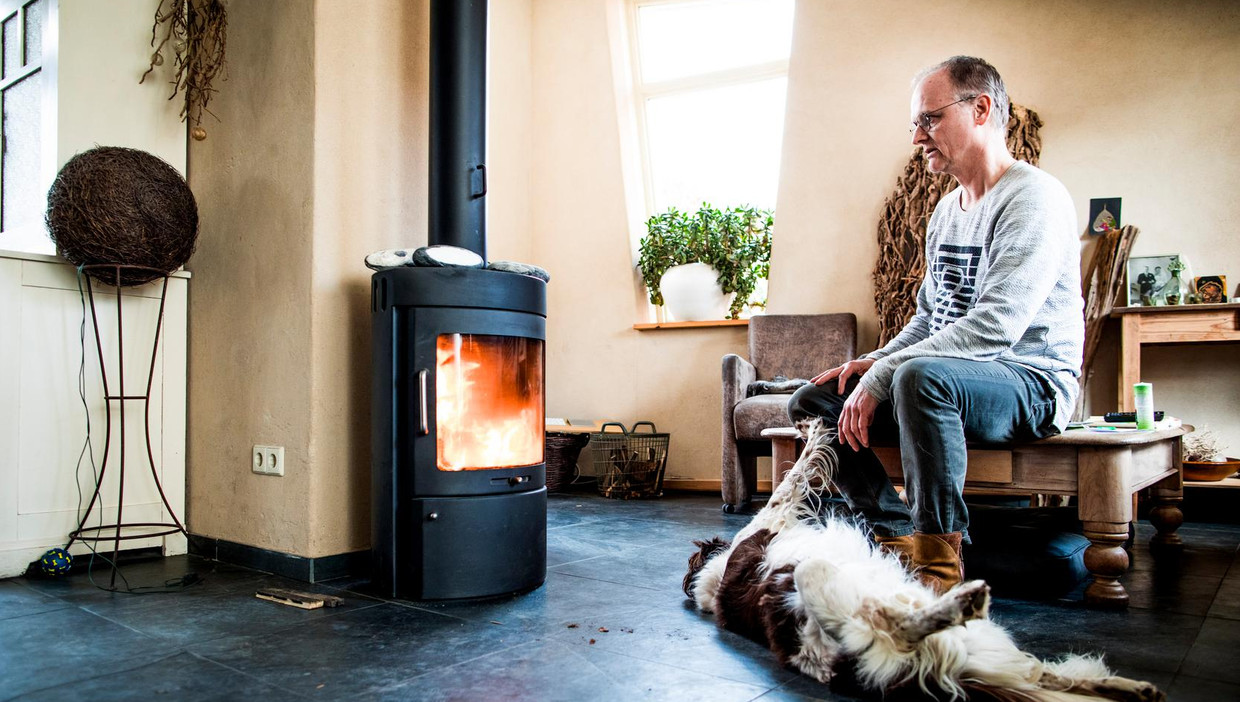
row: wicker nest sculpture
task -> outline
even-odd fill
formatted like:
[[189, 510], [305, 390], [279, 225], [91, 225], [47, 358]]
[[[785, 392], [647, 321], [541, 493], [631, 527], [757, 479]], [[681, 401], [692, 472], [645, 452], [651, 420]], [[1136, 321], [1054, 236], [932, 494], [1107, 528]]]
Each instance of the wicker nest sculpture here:
[[[916, 296], [926, 269], [925, 250], [928, 219], [942, 196], [955, 188], [955, 180], [950, 175], [929, 173], [921, 152], [911, 155], [903, 175], [898, 178], [895, 192], [885, 201], [878, 227], [879, 256], [873, 274], [876, 305], [879, 321], [879, 348], [895, 337], [916, 311]], [[1036, 166], [1039, 161], [1041, 147], [1040, 132], [1043, 123], [1035, 111], [1013, 104], [1011, 118], [1007, 126], [1007, 146], [1014, 157]]]
[[[175, 270], [186, 262], [194, 252], [198, 228], [197, 203], [183, 177], [168, 163], [146, 152], [123, 147], [98, 147], [74, 156], [60, 171], [49, 192], [46, 222], [50, 236], [64, 257], [75, 265], [118, 264], [148, 267], [157, 271], [121, 269], [119, 285], [126, 286], [143, 284]], [[115, 269], [90, 272], [97, 279], [112, 286], [118, 283]]]

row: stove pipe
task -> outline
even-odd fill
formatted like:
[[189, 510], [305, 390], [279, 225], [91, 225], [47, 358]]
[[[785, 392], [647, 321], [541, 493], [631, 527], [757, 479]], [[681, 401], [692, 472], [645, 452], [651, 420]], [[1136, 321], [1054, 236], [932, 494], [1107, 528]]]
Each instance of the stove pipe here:
[[486, 260], [485, 197], [487, 189], [485, 160], [486, 142], [486, 120], [487, 0], [432, 0], [430, 8], [429, 196], [428, 215], [428, 244], [450, 245], [472, 250]]

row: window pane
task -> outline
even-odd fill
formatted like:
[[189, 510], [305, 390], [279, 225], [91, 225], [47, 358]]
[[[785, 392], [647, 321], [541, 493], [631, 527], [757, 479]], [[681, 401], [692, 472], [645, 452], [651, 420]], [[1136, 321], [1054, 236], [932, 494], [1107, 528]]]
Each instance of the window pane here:
[[475, 470], [534, 465], [544, 461], [545, 444], [544, 341], [532, 338], [452, 333], [438, 335], [436, 347], [436, 425], [437, 467], [443, 471]]
[[7, 78], [17, 75], [21, 65], [20, 41], [21, 43], [19, 20], [19, 14], [15, 13], [4, 21], [2, 27], [3, 53], [3, 77]]
[[26, 5], [25, 48], [25, 64], [41, 65], [43, 27], [46, 15], [46, 0], [37, 0]]
[[786, 60], [790, 53], [794, 0], [719, 0], [715, 2], [697, 2], [638, 7], [639, 55], [643, 82], [648, 83], [779, 60]]
[[[40, 191], [39, 161], [40, 161], [42, 73], [38, 71], [3, 91], [3, 132], [4, 138], [2, 200], [0, 204], [0, 231], [7, 232], [15, 228], [39, 223], [46, 205], [46, 194]], [[6, 235], [4, 242], [5, 248], [12, 248]]]
[[762, 81], [649, 99], [646, 105], [655, 212], [661, 212], [672, 206], [695, 211], [705, 201], [719, 207], [746, 205], [772, 209], [775, 205], [785, 106], [786, 78]]

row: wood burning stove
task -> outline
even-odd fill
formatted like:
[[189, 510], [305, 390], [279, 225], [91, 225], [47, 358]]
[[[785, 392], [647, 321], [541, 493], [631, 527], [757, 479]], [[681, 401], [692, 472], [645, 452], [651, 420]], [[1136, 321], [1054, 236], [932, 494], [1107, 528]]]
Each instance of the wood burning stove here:
[[459, 598], [503, 594], [529, 589], [544, 582], [546, 561], [546, 502], [544, 449], [544, 387], [545, 283], [533, 277], [479, 269], [406, 267], [377, 272], [372, 279], [373, 320], [372, 463], [375, 581], [383, 595], [413, 599]]
[[[450, 266], [391, 268], [372, 277], [372, 549], [375, 587], [386, 596], [413, 599], [467, 598], [515, 593], [540, 586], [546, 575], [545, 404], [544, 394], [546, 283], [535, 277], [486, 269]], [[468, 248], [485, 259], [485, 90], [486, 4], [484, 0], [433, 0], [431, 7], [429, 243]]]

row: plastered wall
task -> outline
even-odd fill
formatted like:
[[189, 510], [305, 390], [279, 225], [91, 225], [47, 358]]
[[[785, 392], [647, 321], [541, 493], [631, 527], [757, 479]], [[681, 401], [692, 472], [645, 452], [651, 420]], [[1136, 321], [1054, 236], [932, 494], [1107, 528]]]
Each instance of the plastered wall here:
[[[203, 215], [199, 252], [190, 267], [204, 283], [191, 297], [189, 526], [194, 533], [313, 558], [369, 548], [369, 380], [370, 362], [369, 271], [362, 263], [367, 252], [426, 244], [428, 3], [397, 0], [357, 3], [340, 0], [239, 2], [229, 2], [229, 79], [211, 106], [221, 120], [207, 122], [208, 140], [191, 145], [190, 176]], [[490, 257], [530, 260], [529, 2], [495, 0], [491, 13], [492, 46], [503, 60], [491, 62], [490, 157]], [[252, 444], [283, 445], [286, 450], [284, 477], [259, 476], [250, 472], [249, 449]]]
[[[1072, 195], [1083, 232], [1091, 197], [1123, 197], [1123, 221], [1142, 229], [1132, 255], [1183, 253], [1198, 273], [1217, 270], [1240, 282], [1240, 241], [1232, 225], [1240, 210], [1232, 194], [1240, 182], [1240, 136], [1226, 127], [1240, 102], [1240, 5], [1220, 0], [1174, 3], [1146, 2], [948, 2], [922, 3], [801, 1], [797, 9], [779, 200], [779, 229], [772, 262], [771, 307], [772, 312], [854, 311], [861, 322], [861, 350], [872, 348], [877, 336], [870, 275], [877, 254], [875, 230], [884, 198], [892, 191], [909, 153], [909, 80], [919, 69], [957, 53], [984, 56], [1001, 71], [1013, 100], [1036, 110], [1044, 120], [1041, 166], [1064, 182]], [[1157, 406], [1197, 424], [1206, 422], [1240, 453], [1240, 344], [1155, 347], [1143, 354], [1143, 377], [1154, 383]], [[1100, 352], [1089, 394], [1094, 413], [1112, 410], [1116, 403], [1115, 361], [1117, 328], [1111, 328]], [[1084, 261], [1092, 254], [1092, 242], [1084, 235]]]
[[[204, 215], [190, 304], [190, 521], [197, 532], [311, 557], [368, 547], [367, 273], [359, 263], [367, 251], [425, 242], [426, 2], [268, 1], [259, 3], [230, 1], [229, 78], [213, 107], [222, 118], [190, 152], [190, 177]], [[1044, 117], [1043, 166], [1067, 184], [1084, 222], [1090, 197], [1124, 197], [1123, 220], [1143, 228], [1135, 255], [1179, 252], [1240, 282], [1240, 241], [1233, 234], [1240, 139], [1230, 126], [1240, 105], [1240, 18], [1234, 2], [934, 2], [802, 0], [797, 7], [770, 299], [772, 313], [855, 312], [861, 321], [861, 349], [871, 348], [876, 333], [871, 284], [877, 216], [911, 149], [907, 135], [909, 79], [919, 68], [956, 53], [981, 54], [1001, 68], [1015, 98]], [[719, 475], [720, 357], [746, 351], [744, 328], [637, 332], [646, 311], [632, 266], [631, 134], [619, 111], [627, 99], [616, 80], [623, 0], [492, 0], [489, 256], [533, 262], [550, 269], [546, 405], [550, 416], [653, 421], [673, 435], [668, 477], [708, 483]], [[1161, 407], [1189, 418], [1203, 414], [1240, 452], [1240, 346], [1152, 349], [1145, 358]], [[282, 444], [288, 452], [284, 479], [251, 475], [247, 451], [251, 443]], [[1100, 411], [1114, 385], [1113, 347], [1104, 345], [1093, 398]]]

